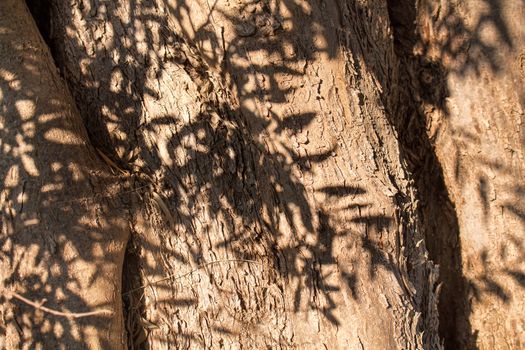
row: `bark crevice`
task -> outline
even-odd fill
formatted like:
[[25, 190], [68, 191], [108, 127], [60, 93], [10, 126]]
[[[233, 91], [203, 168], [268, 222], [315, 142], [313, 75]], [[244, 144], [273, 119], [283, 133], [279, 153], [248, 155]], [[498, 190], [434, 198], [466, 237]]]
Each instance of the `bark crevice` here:
[[418, 25], [424, 13], [418, 6], [425, 1], [405, 0], [389, 0], [388, 5], [394, 36], [395, 49], [400, 63], [400, 70], [398, 88], [398, 98], [393, 105], [394, 113], [393, 123], [398, 131], [402, 151], [410, 172], [413, 174], [418, 194], [420, 216], [422, 221], [429, 258], [439, 266], [441, 289], [438, 307], [439, 313], [440, 335], [444, 340], [446, 348], [475, 348], [475, 337], [472, 333], [469, 321], [469, 301], [467, 291], [467, 282], [462, 271], [463, 266], [457, 214], [444, 181], [443, 169], [436, 155], [432, 139], [435, 135], [428, 132], [427, 115], [434, 110], [440, 110], [447, 114], [445, 102], [448, 92], [445, 70], [438, 61], [431, 61], [416, 50], [425, 44], [420, 34]]

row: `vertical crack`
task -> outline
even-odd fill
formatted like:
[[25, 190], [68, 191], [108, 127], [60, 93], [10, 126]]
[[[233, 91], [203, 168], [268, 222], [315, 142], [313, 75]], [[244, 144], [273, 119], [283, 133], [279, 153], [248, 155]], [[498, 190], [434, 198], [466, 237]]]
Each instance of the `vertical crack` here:
[[[422, 55], [417, 55], [414, 49], [421, 41], [418, 30], [419, 8], [425, 1], [409, 0], [388, 0], [388, 9], [394, 36], [394, 48], [399, 60], [399, 87], [393, 113], [394, 118], [393, 123], [397, 129], [403, 154], [415, 179], [420, 201], [420, 210], [425, 236], [426, 246], [431, 260], [439, 266], [442, 287], [438, 305], [439, 315], [439, 333], [448, 349], [471, 347], [471, 328], [469, 322], [469, 313], [466, 281], [462, 272], [462, 262], [458, 220], [454, 205], [449, 197], [443, 175], [442, 167], [434, 151], [434, 147], [426, 129], [426, 117], [423, 105], [429, 104], [446, 112], [445, 101], [447, 94], [446, 73], [439, 62], [430, 62]], [[431, 85], [425, 78], [429, 76], [433, 76]]]

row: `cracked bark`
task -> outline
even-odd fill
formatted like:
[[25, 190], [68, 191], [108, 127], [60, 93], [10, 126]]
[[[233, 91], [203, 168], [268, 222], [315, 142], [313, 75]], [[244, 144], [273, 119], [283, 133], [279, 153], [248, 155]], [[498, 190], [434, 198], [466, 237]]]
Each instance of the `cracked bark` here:
[[[176, 347], [317, 347], [322, 344], [332, 347], [409, 347], [438, 346], [434, 293], [435, 270], [425, 256], [414, 191], [401, 160], [396, 133], [389, 120], [389, 100], [398, 70], [386, 6], [380, 3], [283, 4], [268, 2], [249, 4], [219, 4], [211, 10], [205, 2], [173, 5], [162, 1], [150, 1], [132, 6], [125, 3], [83, 4], [57, 0], [52, 2], [50, 46], [80, 109], [93, 142], [136, 178], [138, 184], [148, 183], [153, 190], [134, 202], [133, 237], [128, 253], [131, 269], [126, 274], [129, 289], [178, 271], [182, 274], [203, 263], [234, 258], [262, 262], [264, 266], [247, 263], [220, 263], [198, 271], [185, 280], [164, 281], [128, 297], [130, 344], [136, 346], [145, 342], [154, 348]], [[340, 22], [333, 24], [323, 16], [327, 12]]]

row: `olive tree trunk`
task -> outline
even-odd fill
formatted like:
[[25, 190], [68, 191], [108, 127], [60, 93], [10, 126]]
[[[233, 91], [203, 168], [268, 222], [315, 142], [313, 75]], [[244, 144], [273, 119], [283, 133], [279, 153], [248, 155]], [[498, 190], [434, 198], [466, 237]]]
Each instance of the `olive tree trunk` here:
[[19, 0], [1, 0], [0, 5], [0, 229], [0, 349], [121, 348], [126, 344], [123, 323], [121, 289], [122, 262], [129, 234], [128, 215], [120, 191], [126, 187], [125, 182], [112, 175], [90, 144], [80, 116], [69, 93], [59, 76], [50, 54], [24, 2]]
[[289, 348], [438, 348], [435, 266], [427, 260], [415, 189], [406, 168], [393, 122], [400, 78], [387, 6], [381, 1], [277, 2], [135, 1], [82, 1], [52, 0], [50, 19], [42, 24], [56, 60], [76, 100], [93, 143], [133, 182], [136, 194], [130, 223], [133, 233], [125, 264], [125, 304], [130, 348], [148, 345], [152, 348]]
[[415, 48], [415, 54], [427, 64], [418, 74], [423, 93], [417, 94], [421, 100], [429, 136], [443, 169], [446, 186], [456, 209], [459, 231], [458, 239], [448, 242], [449, 246], [456, 246], [462, 256], [457, 267], [464, 279], [457, 287], [455, 304], [457, 319], [449, 325], [456, 328], [455, 348], [504, 349], [517, 349], [525, 347], [525, 205], [523, 199], [525, 188], [525, 132], [523, 127], [525, 96], [525, 2], [512, 0], [456, 1], [421, 1], [418, 9], [417, 28], [421, 41]]
[[[22, 347], [163, 348], [441, 348], [437, 325], [447, 348], [519, 348], [524, 346], [524, 267], [523, 148], [525, 140], [521, 126], [525, 97], [523, 1], [374, 0], [285, 1], [53, 0], [28, 2], [73, 98], [60, 81], [48, 52], [21, 0], [0, 3], [0, 109], [2, 266], [1, 286], [6, 300], [0, 311], [4, 325], [0, 338], [6, 348]], [[85, 310], [96, 314], [73, 319]]]

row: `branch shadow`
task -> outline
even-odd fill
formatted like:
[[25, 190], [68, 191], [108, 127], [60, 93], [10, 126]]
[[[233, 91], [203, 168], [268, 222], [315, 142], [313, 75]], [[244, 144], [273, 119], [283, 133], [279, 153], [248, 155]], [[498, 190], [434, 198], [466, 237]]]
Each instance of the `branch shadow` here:
[[[107, 329], [116, 319], [105, 313], [77, 319], [51, 314], [13, 297], [13, 293], [23, 296], [39, 305], [69, 314], [104, 310], [119, 313], [119, 300], [105, 299], [102, 289], [106, 283], [115, 283], [115, 290], [119, 290], [118, 281], [107, 281], [108, 274], [119, 273], [118, 265], [122, 263], [122, 252], [107, 247], [122, 245], [127, 239], [127, 232], [118, 216], [126, 214], [126, 196], [118, 191], [123, 188], [123, 180], [111, 174], [86, 140], [87, 136], [72, 100], [56, 71], [50, 54], [40, 36], [37, 28], [23, 1], [7, 1], [0, 3], [0, 151], [2, 155], [0, 167], [0, 271], [1, 307], [0, 346], [8, 348], [62, 348], [66, 345], [79, 348], [91, 343], [106, 349], [113, 345], [103, 339], [97, 339], [85, 329]], [[100, 291], [99, 295], [88, 294], [95, 289]]]
[[[414, 33], [415, 4], [408, 2], [389, 0], [390, 19], [395, 33], [392, 37], [367, 23], [370, 9], [356, 1], [329, 3], [335, 8], [347, 8], [339, 20], [353, 35], [339, 31], [335, 40], [330, 33], [335, 30], [311, 8], [319, 5], [312, 1], [242, 1], [235, 16], [222, 10], [218, 3], [207, 3], [208, 9], [195, 18], [198, 6], [183, 0], [168, 2], [158, 0], [118, 2], [82, 1], [73, 6], [67, 1], [28, 2], [80, 111], [91, 143], [121, 169], [137, 190], [132, 199], [132, 236], [126, 259], [124, 293], [148, 282], [145, 270], [158, 277], [175, 270], [186, 271], [211, 260], [234, 258], [265, 261], [271, 268], [266, 271], [243, 265], [235, 274], [212, 268], [194, 274], [191, 281], [203, 283], [230, 303], [212, 307], [209, 318], [224, 312], [248, 329], [264, 320], [249, 315], [268, 292], [257, 287], [248, 298], [235, 288], [244, 272], [254, 274], [282, 292], [282, 279], [295, 285], [294, 312], [307, 302], [318, 308], [330, 323], [337, 326], [344, 322], [336, 316], [334, 293], [348, 293], [357, 301], [360, 297], [358, 275], [337, 262], [333, 242], [342, 237], [357, 243], [371, 257], [368, 262], [352, 261], [367, 266], [372, 279], [378, 266], [393, 272], [398, 280], [402, 279], [395, 263], [378, 240], [353, 231], [336, 218], [343, 217], [364, 231], [382, 232], [389, 229], [396, 220], [380, 213], [364, 214], [374, 203], [366, 202], [367, 190], [357, 185], [337, 185], [320, 188], [319, 195], [346, 203], [338, 210], [328, 211], [313, 207], [309, 191], [298, 173], [311, 174], [311, 168], [329, 160], [338, 149], [332, 148], [313, 154], [298, 153], [290, 142], [319, 117], [318, 111], [280, 115], [272, 110], [272, 104], [283, 103], [294, 87], [280, 84], [277, 74], [301, 78], [315, 55], [324, 54], [333, 59], [342, 50], [358, 58], [355, 69], [372, 73], [382, 90], [380, 98], [390, 122], [401, 136], [403, 157], [414, 174], [423, 204], [421, 210], [423, 219], [431, 258], [440, 265], [444, 284], [440, 306], [443, 336], [453, 345], [457, 323], [461, 332], [471, 333], [467, 315], [455, 315], [467, 307], [466, 283], [463, 278], [457, 218], [443, 182], [442, 171], [426, 132], [421, 112], [399, 87], [416, 85], [422, 101], [446, 113], [446, 73], [440, 61], [424, 61], [425, 50], [416, 59], [408, 54], [421, 40]], [[130, 347], [147, 348], [148, 334], [160, 329], [155, 318], [146, 313], [147, 306], [156, 305], [183, 313], [205, 300], [197, 285], [164, 282], [148, 293], [164, 295], [158, 300], [138, 291], [125, 296]], [[492, 48], [452, 12], [441, 25], [459, 33], [441, 45], [446, 55], [461, 63], [453, 73], [461, 74], [478, 69], [482, 61], [495, 70], [499, 67]], [[174, 344], [182, 347], [194, 341], [205, 346], [204, 335], [189, 332], [190, 324], [179, 316], [166, 330]], [[501, 18], [483, 17], [478, 27], [491, 20], [509, 47], [513, 44]], [[392, 67], [382, 67], [382, 48], [393, 46], [398, 56]], [[224, 29], [214, 18], [219, 16], [236, 31], [237, 39], [225, 42]], [[337, 266], [344, 289], [322, 272], [325, 266]], [[415, 78], [398, 66], [417, 59], [418, 74]], [[264, 140], [269, 129], [287, 141], [271, 146]], [[254, 62], [254, 56], [261, 50], [273, 62]], [[236, 333], [224, 327], [205, 326], [222, 334]], [[368, 47], [359, 41], [368, 35], [377, 40]], [[289, 239], [295, 243], [277, 251], [278, 242]], [[247, 106], [253, 98], [264, 102], [252, 108]], [[506, 272], [521, 282], [520, 271]], [[147, 228], [147, 221], [160, 227], [157, 232]], [[471, 55], [462, 61], [458, 58], [468, 49]], [[283, 302], [274, 297], [276, 306], [283, 309]], [[305, 290], [315, 291], [306, 302]], [[156, 257], [156, 261], [142, 259], [149, 254]], [[438, 227], [435, 222], [446, 222], [448, 226]], [[179, 295], [166, 298], [175, 289]], [[77, 207], [66, 214], [81, 212]], [[324, 297], [323, 308], [317, 301]], [[275, 212], [283, 212], [284, 221]], [[487, 286], [495, 284], [486, 278]], [[496, 285], [486, 289], [497, 291]]]
[[[492, 295], [507, 305], [511, 299], [513, 292], [503, 285], [499, 276], [506, 273], [488, 261], [487, 251], [479, 251], [479, 259], [482, 263], [482, 272], [474, 278], [467, 278], [462, 270], [465, 262], [461, 254], [460, 230], [456, 210], [445, 185], [443, 169], [435, 154], [433, 143], [441, 132], [440, 126], [434, 131], [425, 118], [426, 113], [436, 113], [446, 120], [454, 113], [447, 108], [446, 101], [450, 97], [449, 82], [451, 77], [479, 76], [484, 72], [498, 76], [508, 70], [502, 52], [514, 56], [521, 48], [512, 33], [514, 29], [503, 11], [504, 3], [498, 0], [485, 0], [477, 2], [475, 7], [477, 15], [472, 14], [470, 20], [463, 14], [472, 12], [466, 3], [454, 2], [409, 1], [389, 0], [389, 11], [393, 26], [396, 53], [405, 67], [400, 76], [400, 86], [411, 86], [406, 94], [400, 93], [400, 100], [410, 101], [409, 93], [420, 107], [407, 107], [399, 109], [393, 121], [403, 141], [404, 155], [414, 174], [421, 200], [421, 216], [427, 229], [426, 242], [430, 258], [440, 266], [440, 279], [443, 283], [439, 307], [440, 319], [440, 332], [445, 341], [445, 348], [476, 348], [478, 334], [471, 329], [469, 318], [472, 311], [472, 299], [481, 302]], [[455, 160], [455, 180], [460, 188], [465, 187], [472, 173], [476, 173], [477, 193], [482, 209], [481, 218], [486, 226], [490, 217], [498, 216], [492, 202], [494, 177], [489, 178], [487, 174], [495, 173], [502, 177], [514, 178], [511, 164], [493, 164], [491, 155], [485, 152], [475, 157], [473, 164], [461, 164], [461, 153], [466, 153], [470, 144], [481, 149], [481, 138], [485, 137], [474, 124], [459, 130], [452, 130], [452, 156]], [[509, 213], [520, 206], [520, 194], [517, 186], [510, 185], [500, 193], [508, 191], [512, 209], [508, 208]], [[519, 280], [520, 272], [514, 275], [516, 291], [523, 287]], [[491, 31], [492, 37], [486, 34]], [[493, 256], [489, 259], [499, 259]]]

